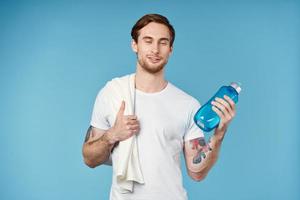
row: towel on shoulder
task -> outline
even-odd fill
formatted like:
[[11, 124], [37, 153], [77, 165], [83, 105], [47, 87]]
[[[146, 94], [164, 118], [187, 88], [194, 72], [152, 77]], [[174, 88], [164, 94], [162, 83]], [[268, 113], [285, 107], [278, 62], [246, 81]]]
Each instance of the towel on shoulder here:
[[[121, 189], [121, 192], [124, 193], [133, 192], [134, 182], [136, 182], [140, 184], [144, 184], [144, 180], [141, 169], [138, 156], [138, 150], [137, 146], [136, 135], [133, 136], [123, 141], [121, 141], [114, 151], [115, 156], [116, 156], [113, 160], [113, 167], [116, 175], [117, 183]], [[124, 99], [126, 107], [125, 108], [124, 115], [135, 115], [135, 74], [131, 74], [119, 78], [115, 78], [108, 82], [106, 86], [109, 93], [110, 99], [112, 100], [113, 108], [117, 114], [121, 103]]]

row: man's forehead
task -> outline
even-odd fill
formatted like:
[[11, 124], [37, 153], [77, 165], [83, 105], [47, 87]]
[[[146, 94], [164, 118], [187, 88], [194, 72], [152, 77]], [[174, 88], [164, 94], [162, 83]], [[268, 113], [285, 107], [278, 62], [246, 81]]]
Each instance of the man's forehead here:
[[162, 24], [158, 23], [156, 23], [152, 22], [148, 24], [139, 31], [139, 36], [142, 38], [146, 37], [157, 38], [170, 38], [170, 33], [168, 27]]

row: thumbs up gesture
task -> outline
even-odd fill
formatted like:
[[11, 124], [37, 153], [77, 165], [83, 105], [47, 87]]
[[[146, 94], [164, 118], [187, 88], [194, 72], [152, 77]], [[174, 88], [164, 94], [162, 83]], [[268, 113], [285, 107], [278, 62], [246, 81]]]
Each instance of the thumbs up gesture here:
[[113, 140], [116, 142], [125, 140], [134, 135], [138, 133], [140, 129], [139, 121], [138, 121], [136, 116], [134, 115], [124, 115], [125, 107], [125, 101], [122, 101], [120, 108], [117, 114], [114, 126], [109, 130], [112, 141]]

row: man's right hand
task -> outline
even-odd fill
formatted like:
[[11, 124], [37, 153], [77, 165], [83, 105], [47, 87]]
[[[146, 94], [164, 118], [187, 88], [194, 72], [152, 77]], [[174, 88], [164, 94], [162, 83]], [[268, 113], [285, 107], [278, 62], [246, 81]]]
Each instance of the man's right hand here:
[[124, 115], [125, 107], [125, 101], [122, 101], [121, 105], [116, 117], [115, 123], [113, 127], [107, 131], [107, 136], [111, 143], [115, 143], [116, 142], [125, 140], [134, 135], [138, 133], [140, 129], [140, 125], [138, 119], [137, 121], [137, 116], [133, 115]]

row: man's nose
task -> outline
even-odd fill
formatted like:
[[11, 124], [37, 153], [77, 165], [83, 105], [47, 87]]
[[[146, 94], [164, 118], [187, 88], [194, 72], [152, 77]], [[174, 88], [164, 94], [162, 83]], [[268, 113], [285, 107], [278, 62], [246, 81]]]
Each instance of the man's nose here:
[[154, 43], [152, 47], [152, 53], [157, 54], [159, 53], [159, 48], [158, 44], [156, 44]]

